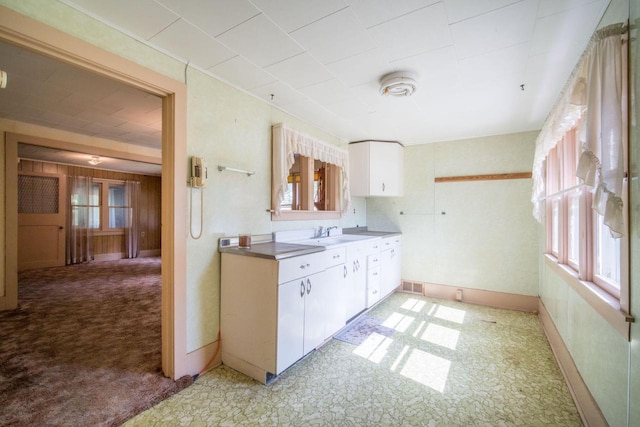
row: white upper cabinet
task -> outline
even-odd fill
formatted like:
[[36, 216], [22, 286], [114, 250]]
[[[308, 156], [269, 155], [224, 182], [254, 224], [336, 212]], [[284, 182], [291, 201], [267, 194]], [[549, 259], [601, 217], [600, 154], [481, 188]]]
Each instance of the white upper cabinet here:
[[397, 142], [375, 141], [363, 141], [349, 144], [350, 190], [352, 196], [369, 197], [394, 197], [403, 196], [403, 146]]

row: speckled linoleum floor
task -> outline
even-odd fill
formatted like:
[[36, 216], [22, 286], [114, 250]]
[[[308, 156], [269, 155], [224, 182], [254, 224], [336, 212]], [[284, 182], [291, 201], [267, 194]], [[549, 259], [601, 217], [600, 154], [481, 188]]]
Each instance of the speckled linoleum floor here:
[[405, 293], [395, 293], [368, 314], [383, 320], [383, 325], [396, 330], [390, 337], [374, 334], [358, 346], [334, 339], [286, 371], [271, 384], [264, 386], [223, 365], [200, 377], [193, 385], [126, 423], [127, 426], [444, 426], [582, 426], [578, 413], [536, 316], [532, 314], [433, 299]]

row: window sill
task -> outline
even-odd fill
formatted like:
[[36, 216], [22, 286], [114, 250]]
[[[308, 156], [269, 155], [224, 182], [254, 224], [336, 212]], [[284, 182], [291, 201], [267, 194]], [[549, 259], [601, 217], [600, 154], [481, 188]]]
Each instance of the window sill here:
[[544, 254], [545, 262], [551, 268], [599, 314], [626, 339], [630, 340], [630, 323], [634, 322], [634, 318], [628, 314], [624, 313], [621, 309], [619, 301], [593, 283], [585, 281], [579, 279], [577, 273], [566, 265], [559, 264], [556, 258], [548, 254]]
[[341, 211], [306, 211], [298, 210], [296, 211], [282, 211], [280, 215], [271, 214], [271, 220], [275, 221], [308, 220], [341, 219]]

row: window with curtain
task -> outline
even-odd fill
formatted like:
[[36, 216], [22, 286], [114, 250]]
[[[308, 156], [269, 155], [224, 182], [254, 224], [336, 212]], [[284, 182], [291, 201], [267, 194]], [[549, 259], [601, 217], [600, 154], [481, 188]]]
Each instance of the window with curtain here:
[[546, 233], [546, 251], [551, 260], [568, 272], [569, 281], [576, 286], [588, 286], [603, 292], [601, 300], [606, 301], [616, 310], [629, 313], [628, 270], [627, 258], [628, 242], [623, 208], [626, 204], [627, 140], [627, 120], [626, 29], [623, 24], [616, 24], [597, 31], [569, 80], [562, 95], [544, 125], [537, 140], [533, 169], [534, 186], [533, 190], [534, 216], [545, 225]]
[[[91, 177], [75, 176], [70, 176], [67, 178], [69, 195], [67, 212], [66, 243], [66, 264], [77, 264], [91, 261], [93, 258], [93, 235], [94, 231], [99, 225], [99, 192], [96, 192], [96, 188]], [[98, 213], [96, 216], [96, 209]]]
[[338, 216], [347, 211], [350, 201], [348, 174], [348, 151], [299, 132], [281, 124], [277, 124], [272, 127], [273, 146], [272, 151], [272, 219], [283, 219], [297, 211], [316, 216], [322, 213], [334, 213]]

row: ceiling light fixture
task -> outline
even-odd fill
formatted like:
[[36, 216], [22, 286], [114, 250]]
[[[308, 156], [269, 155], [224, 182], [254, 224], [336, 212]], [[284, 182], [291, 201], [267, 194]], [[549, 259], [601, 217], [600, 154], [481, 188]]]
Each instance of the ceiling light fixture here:
[[393, 72], [382, 77], [381, 81], [380, 94], [384, 96], [390, 96], [399, 97], [412, 95], [417, 89], [417, 82], [414, 74], [407, 72]]
[[100, 157], [101, 156], [93, 155], [89, 161], [88, 159], [88, 163], [95, 166], [103, 162], [102, 161]]

